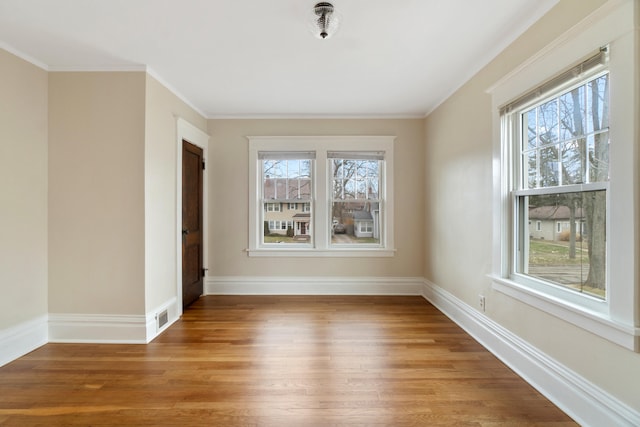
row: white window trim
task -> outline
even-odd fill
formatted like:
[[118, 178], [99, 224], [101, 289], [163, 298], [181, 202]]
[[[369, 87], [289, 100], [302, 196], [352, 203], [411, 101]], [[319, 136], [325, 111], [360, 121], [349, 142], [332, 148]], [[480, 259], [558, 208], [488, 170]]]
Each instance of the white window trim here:
[[[249, 243], [247, 251], [249, 256], [286, 257], [391, 257], [395, 255], [394, 237], [393, 166], [393, 154], [394, 136], [248, 136], [249, 144]], [[294, 247], [290, 245], [282, 248], [260, 246], [260, 206], [259, 195], [260, 177], [258, 171], [258, 151], [312, 151], [316, 153], [312, 190], [314, 203], [311, 228], [314, 232], [314, 246], [302, 245]], [[327, 151], [385, 151], [385, 158], [383, 176], [384, 182], [382, 186], [386, 192], [382, 197], [385, 201], [385, 211], [381, 219], [382, 227], [381, 245], [376, 247], [342, 246], [331, 245], [331, 234], [329, 181], [327, 155]]]
[[[540, 52], [487, 90], [492, 96], [494, 132], [494, 175], [493, 270], [491, 275], [494, 289], [636, 352], [640, 351], [640, 315], [637, 302], [640, 295], [639, 273], [637, 267], [640, 251], [639, 197], [640, 187], [634, 164], [638, 162], [638, 152], [633, 150], [638, 143], [639, 127], [634, 120], [638, 116], [640, 71], [638, 67], [637, 41], [634, 30], [634, 1], [618, 1], [607, 3]], [[590, 304], [577, 304], [571, 301], [570, 291], [559, 288], [552, 290], [526, 285], [511, 279], [511, 260], [512, 206], [509, 192], [513, 187], [509, 181], [514, 179], [511, 168], [511, 147], [503, 146], [501, 141], [502, 127], [499, 108], [589, 55], [595, 49], [607, 45], [610, 50], [609, 72], [612, 84], [610, 90], [611, 122], [610, 136], [612, 143], [610, 149], [611, 176], [608, 193], [609, 200], [608, 213], [611, 219], [608, 231], [608, 279], [607, 301]]]

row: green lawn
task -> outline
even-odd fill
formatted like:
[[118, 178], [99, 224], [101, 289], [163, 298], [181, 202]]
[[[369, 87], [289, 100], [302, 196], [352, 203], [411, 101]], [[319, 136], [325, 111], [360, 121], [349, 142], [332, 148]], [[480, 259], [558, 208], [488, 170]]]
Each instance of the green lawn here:
[[605, 290], [584, 285], [589, 266], [588, 250], [586, 246], [586, 242], [578, 242], [576, 249], [576, 256], [573, 260], [569, 258], [569, 246], [568, 242], [557, 242], [541, 240], [531, 240], [529, 250], [529, 274], [581, 292], [586, 293], [599, 298], [605, 298]]
[[568, 242], [554, 242], [542, 240], [531, 240], [529, 250], [529, 265], [566, 265], [589, 264], [588, 253], [586, 246], [586, 242], [580, 242], [576, 244], [576, 257], [573, 259], [569, 258], [569, 247]]
[[306, 241], [304, 240], [294, 240], [294, 238], [293, 237], [289, 237], [285, 235], [267, 235], [265, 236], [264, 237], [264, 243], [306, 243]]
[[[292, 237], [288, 237], [285, 235], [272, 234], [264, 236], [264, 243], [308, 243], [308, 240], [296, 239]], [[348, 237], [349, 242], [338, 242], [341, 243], [368, 244], [375, 244], [379, 243], [379, 240], [375, 238], [356, 238], [355, 236], [347, 235], [342, 235]]]

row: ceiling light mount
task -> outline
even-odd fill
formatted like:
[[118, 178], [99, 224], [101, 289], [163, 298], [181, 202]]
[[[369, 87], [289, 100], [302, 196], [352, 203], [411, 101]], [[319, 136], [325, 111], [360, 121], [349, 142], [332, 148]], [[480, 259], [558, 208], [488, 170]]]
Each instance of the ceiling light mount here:
[[339, 17], [334, 8], [333, 4], [326, 2], [319, 2], [314, 6], [313, 11], [314, 33], [318, 38], [325, 39], [329, 38], [336, 32], [339, 22]]

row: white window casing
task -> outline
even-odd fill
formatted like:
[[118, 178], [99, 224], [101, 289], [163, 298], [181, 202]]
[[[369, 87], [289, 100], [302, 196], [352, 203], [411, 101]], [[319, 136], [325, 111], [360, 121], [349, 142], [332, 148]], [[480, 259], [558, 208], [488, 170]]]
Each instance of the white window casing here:
[[[393, 154], [394, 136], [248, 136], [249, 146], [249, 239], [247, 251], [249, 256], [290, 257], [389, 257], [395, 254], [393, 225], [394, 221], [393, 182]], [[380, 198], [384, 204], [383, 214], [380, 219], [381, 225], [380, 245], [373, 246], [357, 244], [347, 245], [331, 245], [331, 222], [330, 166], [328, 160], [333, 152], [345, 153], [362, 158], [363, 153], [384, 159], [381, 173]], [[259, 163], [266, 158], [282, 158], [292, 152], [291, 158], [298, 158], [299, 153], [307, 153], [315, 158], [312, 170], [312, 197], [313, 205], [297, 204], [300, 211], [307, 212], [307, 206], [312, 211], [310, 228], [314, 231], [312, 240], [309, 244], [265, 245], [260, 243], [262, 234], [260, 189], [262, 184]]]
[[[494, 130], [494, 174], [493, 270], [491, 275], [494, 289], [600, 336], [633, 351], [640, 351], [640, 317], [638, 300], [640, 296], [639, 272], [637, 267], [640, 251], [640, 183], [637, 167], [639, 159], [639, 126], [636, 118], [640, 116], [640, 71], [638, 67], [638, 43], [634, 21], [635, 13], [633, 1], [617, 1], [607, 3], [488, 89], [492, 97]], [[505, 119], [505, 107], [526, 103], [531, 100], [523, 99], [523, 94], [532, 94], [537, 87], [542, 96], [548, 82], [567, 87], [585, 78], [580, 72], [557, 79], [566, 70], [592, 56], [594, 51], [608, 45], [610, 86], [610, 178], [608, 183], [591, 184], [590, 189], [601, 187], [607, 191], [607, 214], [609, 219], [607, 230], [607, 297], [604, 301], [580, 297], [576, 298], [574, 292], [558, 287], [538, 286], [534, 283], [513, 278], [513, 246], [514, 220], [513, 192], [517, 187], [515, 181], [518, 177], [513, 165], [514, 147], [505, 142], [503, 136], [515, 136], [517, 132], [511, 121]], [[571, 186], [550, 190], [540, 189], [539, 193], [565, 191], [572, 191]]]

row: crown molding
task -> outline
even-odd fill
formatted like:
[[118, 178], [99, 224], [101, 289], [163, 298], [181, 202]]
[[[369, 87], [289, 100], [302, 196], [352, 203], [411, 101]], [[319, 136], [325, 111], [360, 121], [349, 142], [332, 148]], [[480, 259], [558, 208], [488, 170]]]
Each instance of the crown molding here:
[[32, 64], [46, 71], [50, 71], [49, 66], [46, 64], [27, 54], [4, 42], [0, 41], [0, 48]]
[[143, 65], [132, 64], [130, 65], [88, 66], [50, 66], [48, 69], [49, 72], [147, 72], [147, 67]]
[[352, 120], [402, 120], [423, 119], [426, 117], [425, 113], [421, 113], [393, 114], [369, 114], [365, 113], [361, 114], [297, 114], [293, 113], [287, 114], [231, 114], [227, 115], [223, 114], [216, 114], [210, 113], [205, 116], [211, 120], [337, 120], [345, 119]]

